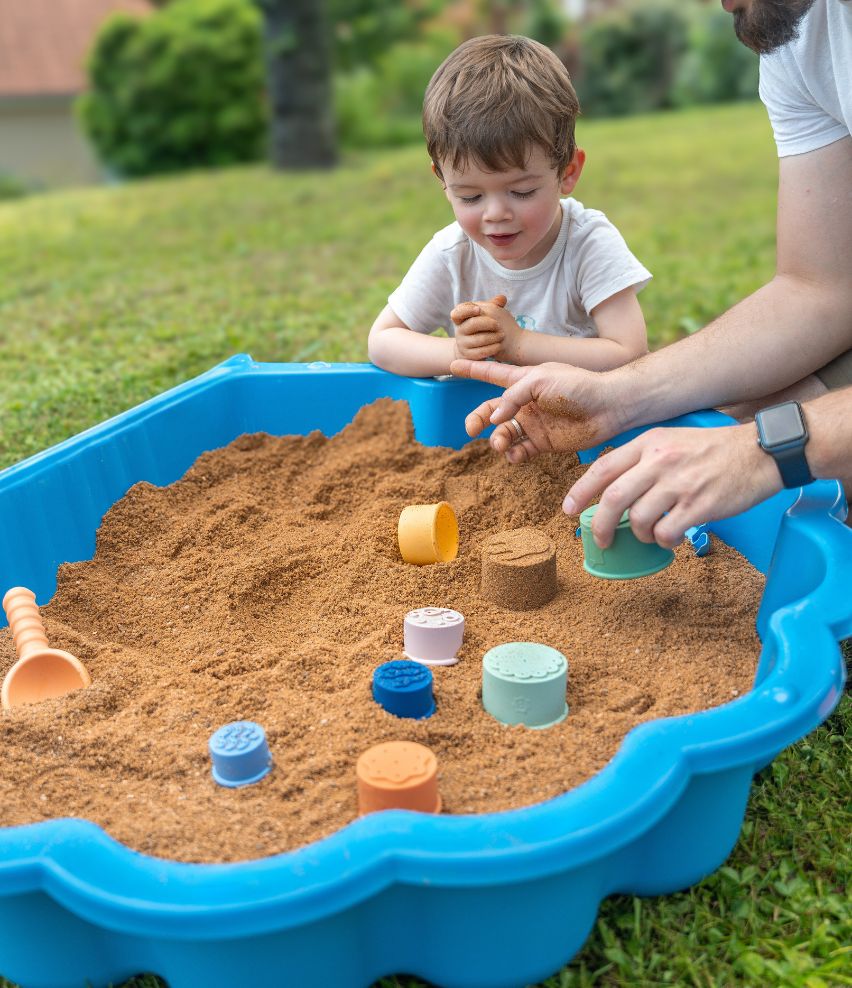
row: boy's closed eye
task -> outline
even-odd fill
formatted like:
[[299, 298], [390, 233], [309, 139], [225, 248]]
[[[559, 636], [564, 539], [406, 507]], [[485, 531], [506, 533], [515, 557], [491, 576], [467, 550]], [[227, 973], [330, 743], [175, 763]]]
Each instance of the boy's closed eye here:
[[[509, 194], [519, 199], [527, 199], [533, 196], [539, 189], [533, 189], [524, 191], [518, 190], [511, 190]], [[475, 203], [481, 199], [481, 194], [475, 194], [477, 195], [467, 196], [458, 195], [457, 198], [462, 202], [466, 204], [471, 205]]]

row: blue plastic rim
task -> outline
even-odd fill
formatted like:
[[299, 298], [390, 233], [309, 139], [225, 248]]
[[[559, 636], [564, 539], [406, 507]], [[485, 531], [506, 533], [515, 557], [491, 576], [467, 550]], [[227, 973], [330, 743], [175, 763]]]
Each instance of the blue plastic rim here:
[[[286, 854], [224, 866], [176, 863], [129, 851], [86, 820], [59, 820], [0, 830], [0, 973], [31, 988], [103, 988], [145, 970], [161, 974], [172, 988], [332, 984], [339, 988], [362, 988], [386, 975], [405, 971], [447, 988], [511, 988], [543, 980], [572, 958], [592, 928], [601, 898], [613, 893], [652, 895], [681, 890], [720, 866], [736, 842], [754, 772], [827, 717], [840, 698], [845, 672], [837, 640], [852, 634], [852, 533], [840, 521], [846, 505], [838, 484], [820, 481], [799, 492], [787, 492], [709, 529], [768, 575], [757, 621], [762, 647], [754, 688], [731, 703], [698, 714], [644, 723], [628, 734], [613, 760], [585, 784], [543, 804], [489, 815], [433, 815], [391, 811], [368, 815], [322, 841]], [[223, 446], [244, 432], [334, 435], [365, 405], [383, 396], [409, 402], [419, 442], [460, 448], [467, 440], [463, 416], [496, 390], [475, 382], [400, 379], [366, 365], [257, 364], [244, 354], [91, 430], [0, 473], [0, 587], [29, 586], [41, 601], [53, 597], [59, 564], [92, 558], [100, 518], [137, 481], [166, 485], [177, 480], [203, 451]], [[718, 413], [702, 412], [670, 422], [707, 428], [731, 422]], [[625, 443], [635, 431], [606, 445]]]
[[212, 763], [211, 770], [214, 780], [220, 785], [233, 788], [255, 783], [267, 775], [273, 765], [264, 730], [260, 725], [250, 721], [236, 721], [220, 727], [210, 738], [209, 747]]
[[415, 661], [406, 659], [389, 661], [376, 668], [373, 675], [372, 691], [374, 699], [389, 713], [402, 718], [426, 719], [436, 711], [433, 695], [433, 675], [430, 669]]

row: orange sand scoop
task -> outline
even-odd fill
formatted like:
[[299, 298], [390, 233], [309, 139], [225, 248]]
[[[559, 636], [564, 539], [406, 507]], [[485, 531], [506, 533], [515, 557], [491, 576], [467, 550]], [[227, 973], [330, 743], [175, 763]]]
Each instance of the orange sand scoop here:
[[458, 552], [459, 536], [458, 523], [454, 512], [449, 502], [443, 501], [434, 504], [412, 505], [404, 508], [400, 515], [398, 525], [398, 542], [402, 557], [406, 562], [421, 565], [455, 560]]
[[437, 758], [430, 749], [416, 742], [393, 741], [383, 743], [370, 748], [359, 757], [356, 768], [360, 815], [387, 809], [404, 809], [432, 813], [440, 813], [441, 801], [437, 781]]
[[17, 652], [18, 659], [5, 676], [0, 694], [3, 709], [59, 696], [91, 684], [91, 677], [79, 659], [67, 652], [49, 647], [33, 592], [23, 587], [16, 587], [9, 590], [3, 598], [3, 606], [7, 616]]

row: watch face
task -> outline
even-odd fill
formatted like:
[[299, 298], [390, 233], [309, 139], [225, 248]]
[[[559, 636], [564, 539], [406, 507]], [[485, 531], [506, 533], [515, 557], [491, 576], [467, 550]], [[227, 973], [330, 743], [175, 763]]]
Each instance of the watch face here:
[[765, 446], [771, 447], [797, 441], [805, 438], [806, 432], [799, 406], [794, 402], [789, 402], [763, 410], [759, 416], [759, 429]]

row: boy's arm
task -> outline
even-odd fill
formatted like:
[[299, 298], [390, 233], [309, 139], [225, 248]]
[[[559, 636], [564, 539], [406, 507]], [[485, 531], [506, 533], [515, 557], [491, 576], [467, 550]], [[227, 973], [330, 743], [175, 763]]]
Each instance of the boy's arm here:
[[[591, 312], [599, 333], [597, 338], [563, 337], [521, 329], [511, 314], [493, 300], [486, 303], [465, 303], [453, 310], [453, 319], [458, 323], [456, 331], [457, 341], [462, 340], [486, 321], [494, 321], [494, 338], [500, 340], [496, 359], [519, 365], [536, 365], [547, 362], [558, 362], [596, 371], [606, 371], [626, 364], [648, 352], [644, 317], [633, 287], [627, 287], [600, 303]], [[456, 314], [466, 318], [461, 323]], [[459, 353], [466, 358], [468, 353]]]
[[597, 305], [591, 313], [598, 330], [598, 337], [561, 337], [521, 329], [514, 347], [515, 357], [511, 362], [523, 365], [532, 365], [554, 361], [596, 371], [603, 371], [622, 366], [648, 352], [645, 320], [633, 286], [628, 287]]
[[450, 338], [435, 337], [413, 331], [400, 319], [388, 305], [381, 312], [371, 328], [368, 339], [368, 358], [380, 368], [403, 376], [426, 377], [448, 374], [450, 362], [454, 359], [454, 340]]

